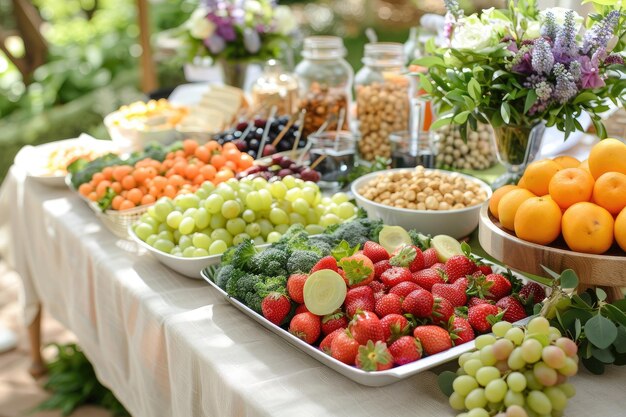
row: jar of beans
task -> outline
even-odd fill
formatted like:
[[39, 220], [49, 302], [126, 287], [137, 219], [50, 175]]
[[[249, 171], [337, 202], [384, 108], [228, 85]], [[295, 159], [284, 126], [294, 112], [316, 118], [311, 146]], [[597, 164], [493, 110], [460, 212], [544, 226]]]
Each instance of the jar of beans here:
[[304, 59], [296, 66], [295, 71], [300, 89], [300, 109], [306, 110], [303, 133], [307, 135], [318, 130], [324, 123], [327, 130], [347, 130], [349, 125], [349, 107], [351, 100], [351, 93], [354, 74], [352, 68], [344, 58], [346, 54], [346, 50], [340, 37], [328, 36], [313, 36], [305, 38], [302, 55]]
[[363, 159], [371, 161], [378, 157], [390, 158], [391, 153], [391, 146], [389, 140], [390, 132], [408, 130], [410, 105], [409, 100], [409, 80], [405, 73], [403, 47], [400, 43], [371, 43], [365, 45], [363, 62], [364, 66], [356, 75], [355, 84], [357, 107], [357, 115], [361, 137], [359, 148], [360, 154]]

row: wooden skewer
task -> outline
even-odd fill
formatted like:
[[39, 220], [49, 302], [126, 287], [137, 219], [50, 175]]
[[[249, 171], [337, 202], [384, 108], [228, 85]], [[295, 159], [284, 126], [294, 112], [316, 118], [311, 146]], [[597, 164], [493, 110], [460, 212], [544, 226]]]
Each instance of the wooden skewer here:
[[306, 109], [302, 109], [299, 119], [298, 118], [299, 128], [295, 138], [294, 145], [291, 152], [291, 160], [295, 159], [296, 155], [296, 151], [298, 147], [301, 136], [303, 131], [304, 125], [304, 118], [306, 113]]
[[327, 156], [328, 155], [325, 154], [321, 155], [311, 164], [309, 168], [311, 169], [315, 169], [315, 167], [321, 163]]
[[277, 136], [274, 140], [271, 145], [275, 147], [276, 147], [279, 142], [284, 138], [286, 134], [294, 123], [295, 123], [296, 119], [296, 113], [295, 113], [290, 116], [290, 117], [289, 121]]
[[268, 119], [267, 119], [265, 127], [259, 147], [257, 156], [256, 160], [262, 158], [263, 151], [268, 137], [271, 125], [273, 123], [277, 110], [277, 106], [273, 105], [271, 109]]

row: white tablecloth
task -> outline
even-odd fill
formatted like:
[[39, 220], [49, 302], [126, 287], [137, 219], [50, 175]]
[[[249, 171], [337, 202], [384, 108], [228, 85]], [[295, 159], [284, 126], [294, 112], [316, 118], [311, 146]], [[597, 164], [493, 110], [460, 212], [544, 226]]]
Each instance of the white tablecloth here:
[[[24, 283], [25, 320], [30, 320], [38, 302], [43, 302], [44, 308], [74, 332], [102, 382], [109, 387], [135, 417], [258, 416], [413, 416], [453, 416], [447, 400], [437, 389], [435, 373], [427, 372], [383, 388], [369, 388], [356, 384], [295, 349], [236, 310], [203, 282], [185, 278], [161, 265], [148, 254], [138, 254], [135, 244], [117, 238], [101, 225], [89, 208], [68, 190], [48, 188], [26, 177], [14, 166], [0, 189], [0, 251], [22, 276]], [[580, 393], [571, 401], [566, 416], [571, 417], [585, 416], [620, 417], [626, 415], [626, 397], [624, 391], [626, 368], [611, 367], [604, 376], [593, 376], [583, 371], [573, 381]]]

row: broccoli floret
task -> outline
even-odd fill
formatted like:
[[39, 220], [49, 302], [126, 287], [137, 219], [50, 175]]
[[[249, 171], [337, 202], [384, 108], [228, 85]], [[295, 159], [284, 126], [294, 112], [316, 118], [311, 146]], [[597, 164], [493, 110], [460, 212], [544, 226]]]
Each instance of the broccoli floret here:
[[408, 231], [408, 233], [414, 245], [423, 250], [430, 248], [430, 246], [431, 236], [422, 234], [413, 229], [412, 229]]
[[217, 272], [215, 278], [215, 282], [219, 288], [226, 290], [228, 282], [230, 279], [234, 269], [233, 265], [223, 265]]
[[246, 270], [249, 266], [249, 262], [257, 252], [256, 248], [252, 240], [246, 240], [239, 245], [229, 248], [222, 256], [222, 264], [232, 264], [234, 267]]
[[256, 285], [262, 281], [262, 277], [258, 275], [252, 274], [245, 274], [238, 279], [236, 283], [236, 291], [235, 296], [242, 300], [246, 300], [250, 293], [257, 293]]
[[[238, 290], [239, 292], [239, 280], [248, 275], [247, 273], [238, 269], [234, 268], [231, 271], [230, 267], [228, 270], [222, 272], [221, 269], [218, 271], [218, 275], [222, 274], [229, 275], [229, 278], [220, 278], [222, 279], [226, 279], [225, 289], [228, 295], [235, 297], [239, 297]], [[226, 268], [227, 266], [223, 267]]]
[[249, 263], [254, 272], [268, 276], [278, 276], [287, 274], [287, 270], [288, 252], [273, 246], [256, 254], [251, 258]]
[[280, 242], [287, 243], [294, 237], [303, 233], [306, 234], [306, 233], [305, 229], [303, 225], [298, 223], [298, 224], [291, 225], [284, 235], [281, 237]]
[[261, 304], [263, 299], [271, 292], [279, 292], [285, 294], [286, 292], [286, 286], [287, 278], [284, 276], [270, 277], [256, 276], [258, 280], [254, 287], [254, 291], [246, 293], [244, 298], [242, 300], [245, 304], [256, 312], [261, 313]]
[[288, 272], [291, 274], [299, 272], [308, 273], [311, 269], [322, 257], [317, 253], [312, 251], [302, 250], [294, 250], [289, 258], [287, 266]]
[[356, 220], [342, 224], [332, 233], [333, 237], [339, 241], [344, 240], [352, 247], [359, 245], [363, 246], [365, 242], [369, 241], [369, 228], [362, 224], [360, 220]]
[[[316, 238], [318, 237], [310, 238], [309, 243], [312, 247], [312, 251], [318, 253], [321, 257], [330, 255], [333, 247], [333, 244], [327, 242], [322, 240]], [[334, 242], [334, 239], [331, 238], [331, 241]]]

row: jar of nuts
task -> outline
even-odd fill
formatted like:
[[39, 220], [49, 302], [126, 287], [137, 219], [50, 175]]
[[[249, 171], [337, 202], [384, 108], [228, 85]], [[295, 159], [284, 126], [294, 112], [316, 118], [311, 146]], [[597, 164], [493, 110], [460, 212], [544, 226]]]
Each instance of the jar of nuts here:
[[[305, 38], [302, 55], [304, 59], [296, 66], [295, 70], [300, 90], [300, 109], [306, 110], [303, 133], [307, 135], [319, 129], [324, 123], [328, 122], [326, 130], [347, 130], [349, 125], [348, 117], [354, 73], [352, 68], [344, 58], [346, 54], [346, 50], [340, 37], [328, 36], [314, 36]], [[343, 126], [338, 126], [339, 122]]]
[[434, 141], [438, 150], [436, 160], [437, 168], [450, 169], [481, 170], [489, 168], [496, 163], [496, 157], [492, 131], [489, 126], [482, 124], [478, 124], [476, 131], [468, 131], [466, 141], [463, 141], [459, 128], [451, 125], [441, 127], [434, 134]]
[[359, 149], [361, 157], [367, 160], [374, 160], [377, 156], [389, 158], [391, 154], [391, 146], [389, 140], [389, 133], [396, 131], [407, 130], [409, 121], [409, 81], [405, 73], [403, 46], [398, 43], [366, 43], [363, 61], [364, 66], [357, 74], [355, 79], [357, 107], [357, 117], [362, 138], [359, 144]]

